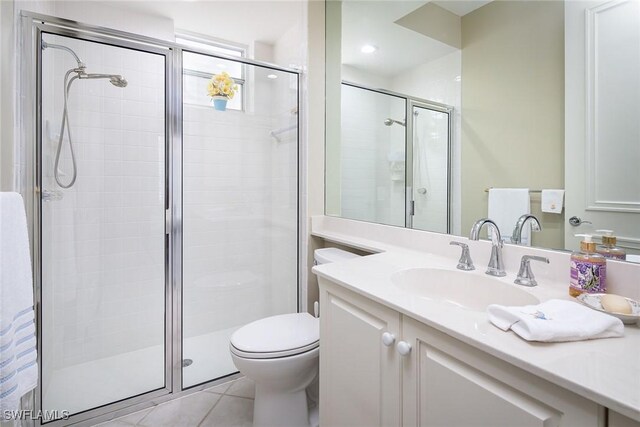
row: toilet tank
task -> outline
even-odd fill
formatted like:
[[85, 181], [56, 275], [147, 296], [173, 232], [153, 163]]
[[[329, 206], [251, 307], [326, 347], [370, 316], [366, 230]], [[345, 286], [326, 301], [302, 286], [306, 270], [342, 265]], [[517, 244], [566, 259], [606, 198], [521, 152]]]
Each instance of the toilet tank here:
[[350, 259], [360, 257], [360, 255], [354, 254], [350, 252], [335, 248], [322, 248], [314, 251], [314, 257], [315, 265], [318, 265], [331, 263]]

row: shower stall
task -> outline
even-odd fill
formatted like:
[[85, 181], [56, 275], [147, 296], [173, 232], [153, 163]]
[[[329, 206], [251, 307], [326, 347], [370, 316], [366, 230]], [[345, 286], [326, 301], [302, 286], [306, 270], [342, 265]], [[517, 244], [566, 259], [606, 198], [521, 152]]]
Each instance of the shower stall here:
[[[236, 328], [259, 318], [298, 310], [298, 163], [299, 71], [122, 32], [112, 31], [36, 14], [23, 14], [23, 89], [28, 95], [22, 103], [22, 148], [26, 165], [22, 186], [30, 219], [37, 305], [40, 382], [35, 398], [37, 409], [60, 414], [67, 410], [73, 423], [103, 417], [211, 385], [237, 372], [228, 353], [229, 337]], [[229, 71], [239, 90], [225, 112], [213, 109], [206, 92], [209, 79], [222, 70]], [[41, 424], [66, 425], [71, 421], [58, 419]]]
[[453, 107], [386, 90], [375, 89], [347, 82], [341, 84], [340, 169], [340, 217], [446, 233], [451, 232], [451, 203], [452, 183], [451, 172]]

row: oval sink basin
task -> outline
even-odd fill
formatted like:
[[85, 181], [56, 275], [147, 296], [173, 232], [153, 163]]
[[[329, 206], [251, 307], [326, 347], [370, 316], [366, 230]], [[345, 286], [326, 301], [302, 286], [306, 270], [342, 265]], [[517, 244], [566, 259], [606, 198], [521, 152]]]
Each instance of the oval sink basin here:
[[540, 301], [536, 297], [514, 285], [502, 282], [489, 276], [454, 270], [449, 270], [430, 268], [415, 268], [394, 273], [391, 278], [392, 283], [399, 289], [420, 298], [443, 301], [470, 310], [484, 311], [489, 304], [496, 304], [514, 306], [538, 304]]

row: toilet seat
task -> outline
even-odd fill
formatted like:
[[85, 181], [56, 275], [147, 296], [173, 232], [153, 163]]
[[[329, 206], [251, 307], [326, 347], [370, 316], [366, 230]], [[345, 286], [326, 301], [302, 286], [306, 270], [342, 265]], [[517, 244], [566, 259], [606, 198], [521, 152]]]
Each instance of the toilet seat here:
[[230, 350], [239, 357], [251, 359], [269, 359], [301, 354], [317, 348], [319, 344], [319, 320], [307, 313], [292, 313], [264, 318], [248, 324], [234, 332], [230, 341]]
[[240, 350], [236, 348], [232, 345], [230, 347], [231, 352], [237, 356], [248, 359], [271, 359], [280, 358], [297, 355], [304, 353], [319, 347], [319, 342], [316, 342], [311, 345], [295, 349], [292, 349], [279, 352], [266, 352], [262, 353], [258, 352], [245, 352]]

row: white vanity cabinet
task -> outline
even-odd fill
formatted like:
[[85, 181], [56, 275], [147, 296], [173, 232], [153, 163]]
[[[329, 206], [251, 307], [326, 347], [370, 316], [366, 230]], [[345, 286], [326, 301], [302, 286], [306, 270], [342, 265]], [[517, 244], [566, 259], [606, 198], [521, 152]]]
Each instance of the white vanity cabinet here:
[[[321, 286], [320, 299], [320, 343], [320, 425], [329, 427], [348, 426], [401, 426], [401, 357], [395, 349], [395, 342], [400, 333], [400, 314], [397, 312], [331, 283], [320, 279]], [[382, 343], [383, 335], [389, 345]]]
[[640, 422], [631, 419], [623, 415], [609, 409], [608, 414], [608, 422], [607, 427], [640, 427]]
[[597, 427], [601, 418], [597, 404], [539, 378], [410, 318], [402, 316], [402, 339], [411, 344], [412, 350], [403, 360], [403, 426], [441, 427], [478, 426], [504, 427], [589, 426]]
[[604, 425], [605, 410], [595, 403], [528, 373], [387, 307], [320, 277], [320, 424], [324, 426], [432, 426], [436, 427], [485, 426], [596, 427]]

